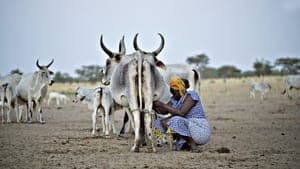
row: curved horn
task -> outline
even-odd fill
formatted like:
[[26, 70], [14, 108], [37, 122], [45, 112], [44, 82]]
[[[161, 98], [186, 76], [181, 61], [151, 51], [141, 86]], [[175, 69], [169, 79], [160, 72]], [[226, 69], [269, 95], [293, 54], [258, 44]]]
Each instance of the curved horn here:
[[133, 41], [134, 49], [137, 50], [142, 51], [144, 53], [148, 53], [153, 55], [156, 56], [161, 52], [164, 46], [164, 44], [165, 42], [163, 37], [162, 34], [158, 33], [161, 39], [161, 43], [159, 47], [159, 48], [152, 52], [146, 52], [140, 49], [137, 44], [137, 39], [138, 33], [137, 33], [134, 38], [134, 43]]
[[48, 68], [53, 64], [54, 60], [53, 58], [50, 63], [46, 66]]
[[126, 51], [124, 39], [124, 36], [123, 36], [119, 44], [119, 51], [120, 55], [125, 55]]
[[156, 56], [161, 52], [164, 46], [165, 40], [164, 42], [164, 38], [161, 33], [158, 33], [158, 35], [159, 35], [161, 39], [161, 43], [159, 47], [159, 48], [152, 52], [153, 55]]
[[39, 69], [43, 69], [42, 68], [39, 64], [39, 60], [37, 58], [36, 65]]
[[113, 52], [112, 52], [108, 49], [106, 48], [103, 42], [103, 35], [101, 35], [100, 40], [100, 45], [101, 47], [104, 51], [109, 57], [113, 57]]
[[135, 50], [143, 51], [138, 47], [137, 43], [137, 40], [138, 32], [134, 37], [133, 45]]

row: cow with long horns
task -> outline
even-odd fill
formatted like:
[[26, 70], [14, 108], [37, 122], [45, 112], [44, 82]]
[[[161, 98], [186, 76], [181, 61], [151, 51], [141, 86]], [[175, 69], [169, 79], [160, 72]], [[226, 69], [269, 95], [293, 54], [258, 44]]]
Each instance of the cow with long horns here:
[[47, 65], [42, 66], [39, 64], [39, 60], [36, 61], [36, 65], [39, 69], [39, 70], [33, 73], [25, 74], [23, 74], [21, 79], [19, 83], [16, 88], [17, 90], [17, 95], [19, 102], [23, 103], [27, 105], [26, 119], [25, 119], [27, 122], [28, 118], [30, 123], [32, 119], [32, 113], [34, 112], [34, 108], [35, 108], [35, 112], [39, 112], [39, 120], [40, 124], [45, 122], [43, 118], [43, 112], [41, 106], [41, 104], [46, 95], [48, 88], [48, 86], [53, 84], [54, 82], [51, 76], [54, 73], [48, 69], [53, 64], [54, 60], [53, 58], [52, 61]]
[[[157, 68], [158, 63], [163, 63], [157, 59], [157, 55], [161, 52], [164, 46], [164, 39], [160, 33], [161, 43], [159, 48], [152, 52], [146, 52], [139, 50], [131, 54], [125, 54], [126, 51], [123, 37], [120, 43], [119, 53], [114, 53], [107, 49], [103, 43], [102, 35], [100, 39], [100, 46], [109, 57], [106, 63], [113, 63], [110, 61], [114, 61], [114, 65], [106, 66], [106, 71], [103, 78], [107, 81], [103, 81], [104, 84], [110, 84], [112, 95], [115, 101], [119, 104], [125, 107], [128, 107], [130, 111], [129, 115], [133, 117], [135, 133], [134, 146], [130, 149], [135, 152], [139, 152], [139, 148], [141, 141], [140, 133], [141, 131], [141, 123], [145, 123], [148, 151], [156, 151], [153, 140], [153, 136], [151, 126], [152, 119], [151, 118], [151, 113], [153, 113], [152, 107], [153, 101], [160, 100], [165, 102], [169, 100], [170, 95], [168, 86], [163, 77]], [[138, 34], [136, 34], [133, 45], [138, 47], [136, 42]]]

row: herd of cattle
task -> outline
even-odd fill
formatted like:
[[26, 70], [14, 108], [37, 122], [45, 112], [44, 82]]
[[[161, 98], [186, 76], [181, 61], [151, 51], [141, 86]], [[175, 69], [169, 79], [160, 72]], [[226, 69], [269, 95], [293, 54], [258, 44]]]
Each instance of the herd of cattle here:
[[[153, 135], [151, 127], [154, 112], [152, 109], [152, 104], [154, 100], [159, 100], [163, 102], [168, 102], [171, 95], [168, 84], [169, 78], [175, 75], [189, 80], [191, 90], [200, 91], [200, 73], [197, 68], [185, 65], [170, 65], [166, 66], [158, 57], [164, 46], [165, 41], [163, 36], [159, 34], [161, 41], [160, 46], [155, 50], [151, 52], [144, 51], [139, 48], [137, 41], [138, 34], [136, 34], [133, 40], [133, 44], [135, 51], [127, 55], [124, 41], [124, 37], [119, 41], [119, 52], [111, 52], [104, 44], [102, 35], [100, 39], [100, 47], [108, 56], [105, 67], [103, 70], [103, 77], [101, 81], [101, 86], [94, 89], [85, 89], [80, 87], [76, 90], [74, 102], [83, 101], [87, 103], [92, 111], [92, 127], [93, 125], [92, 136], [96, 131], [97, 112], [102, 112], [102, 117], [103, 133], [108, 136], [111, 130], [116, 134], [116, 130], [112, 113], [118, 109], [122, 109], [127, 113], [131, 126], [134, 130], [135, 135], [134, 140], [134, 144], [131, 150], [138, 153], [141, 142], [141, 135], [145, 136], [149, 152], [155, 152], [156, 150], [153, 140]], [[54, 59], [47, 65], [41, 66], [37, 59], [36, 66], [40, 69], [33, 73], [20, 75], [16, 74], [9, 75], [0, 78], [0, 95], [2, 118], [2, 122], [4, 122], [4, 105], [7, 105], [7, 122], [10, 122], [10, 112], [15, 108], [17, 123], [22, 119], [21, 109], [26, 108], [24, 121], [31, 122], [34, 113], [39, 117], [38, 121], [44, 124], [43, 111], [41, 105], [46, 96], [48, 87], [53, 83], [52, 76], [53, 72], [48, 68], [53, 64]], [[286, 88], [283, 93], [287, 93], [288, 97], [291, 97], [288, 90], [295, 88], [300, 88], [300, 75], [292, 75], [286, 77]], [[250, 97], [255, 97], [255, 91], [260, 91], [263, 99], [266, 93], [271, 89], [270, 85], [263, 83], [251, 83]], [[55, 98], [58, 106], [69, 99], [66, 96], [59, 93], [49, 93], [48, 105]], [[145, 128], [145, 134], [141, 134], [141, 125]]]

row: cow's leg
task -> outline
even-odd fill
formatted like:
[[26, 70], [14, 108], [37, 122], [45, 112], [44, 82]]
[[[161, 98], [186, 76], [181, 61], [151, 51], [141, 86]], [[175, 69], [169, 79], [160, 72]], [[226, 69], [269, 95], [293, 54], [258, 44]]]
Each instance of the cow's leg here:
[[136, 109], [131, 113], [133, 114], [133, 118], [135, 127], [135, 135], [134, 144], [132, 148], [131, 147], [131, 151], [135, 152], [139, 152], [140, 140], [140, 111], [137, 109]]
[[143, 72], [143, 77], [144, 81], [142, 89], [143, 89], [144, 101], [145, 106], [144, 113], [144, 121], [146, 130], [146, 134], [147, 142], [148, 152], [156, 152], [156, 149], [154, 145], [152, 130], [152, 121], [151, 116], [153, 104], [153, 92], [154, 94], [152, 83], [155, 80], [151, 78], [153, 77], [148, 75], [152, 72], [151, 71], [150, 66], [148, 62], [143, 62], [144, 71]]
[[4, 90], [2, 86], [0, 86], [0, 91], [2, 94], [0, 100], [2, 103], [1, 109], [2, 117], [2, 123], [4, 123], [5, 122], [4, 117], [4, 108], [5, 104], [4, 99]]
[[96, 131], [96, 126], [97, 114], [98, 108], [96, 107], [94, 107], [92, 114], [92, 131], [91, 135], [94, 136]]
[[33, 102], [30, 95], [29, 97], [28, 95], [27, 107], [28, 107], [27, 111], [28, 109], [27, 113], [28, 111], [27, 116], [27, 120], [30, 124], [32, 121], [33, 107]]
[[147, 138], [147, 142], [148, 152], [156, 152], [156, 150], [153, 139], [152, 126], [152, 120], [151, 113], [149, 112], [145, 112], [145, 114], [143, 115], [145, 115], [144, 119], [145, 123], [146, 133], [147, 137], [145, 138]]
[[56, 98], [56, 104], [58, 108], [60, 105], [60, 98]]
[[251, 90], [250, 93], [250, 98], [254, 98], [255, 96], [255, 94], [253, 90]]
[[133, 133], [135, 128], [133, 116], [132, 112], [131, 114], [128, 108], [125, 108], [125, 112], [128, 116], [129, 120], [129, 126], [128, 127], [129, 131], [127, 132], [132, 133]]
[[49, 96], [47, 103], [48, 107], [49, 106], [51, 101], [51, 97]]
[[42, 124], [46, 123], [45, 122], [43, 115], [43, 112], [41, 106], [42, 100], [38, 101], [37, 99], [36, 102], [36, 109], [37, 111], [35, 112], [39, 112], [39, 122]]
[[265, 98], [265, 92], [263, 90], [261, 93], [261, 100], [264, 100]]
[[16, 116], [16, 120], [18, 124], [19, 122], [19, 108], [17, 99], [13, 99], [13, 107], [15, 111]]
[[110, 110], [109, 112], [110, 108], [109, 105], [105, 104], [107, 105], [102, 105], [104, 106], [103, 110], [104, 108], [104, 115], [105, 121], [104, 119], [105, 125], [105, 135], [108, 136], [110, 131], [110, 114], [109, 116]]
[[128, 116], [127, 112], [126, 111], [124, 115], [122, 127], [118, 136], [120, 137], [124, 137], [125, 131], [125, 126], [129, 119]]
[[286, 92], [289, 99], [292, 99], [292, 97], [290, 93], [290, 91], [292, 88], [291, 86], [289, 89], [288, 88]]
[[114, 120], [115, 122], [114, 114], [113, 113], [115, 112], [111, 112], [110, 116], [110, 120], [111, 124], [110, 122], [111, 126], [112, 129], [113, 133], [113, 134], [117, 134], [116, 127], [115, 128], [115, 124]]
[[10, 116], [11, 111], [12, 107], [10, 101], [8, 101], [8, 105], [7, 118], [7, 123], [11, 123]]
[[15, 110], [16, 108], [19, 113], [19, 116], [17, 118], [17, 122], [19, 123], [21, 121], [22, 117], [23, 106], [20, 106], [18, 103], [16, 107], [15, 108]]
[[2, 123], [4, 123], [5, 122], [4, 117], [4, 102], [2, 102], [1, 110], [2, 114]]

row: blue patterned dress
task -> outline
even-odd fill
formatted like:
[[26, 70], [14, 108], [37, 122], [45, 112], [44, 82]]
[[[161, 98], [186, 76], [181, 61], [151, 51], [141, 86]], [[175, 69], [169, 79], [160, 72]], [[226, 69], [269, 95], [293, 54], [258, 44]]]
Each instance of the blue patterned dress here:
[[[201, 102], [199, 95], [194, 91], [187, 91], [187, 95], [190, 95], [193, 100], [196, 101], [196, 105], [187, 113], [185, 117], [178, 116], [174, 116], [170, 118], [167, 124], [170, 129], [171, 129], [178, 134], [182, 136], [185, 136], [192, 137], [195, 143], [201, 145], [202, 145], [208, 142], [210, 138], [211, 134], [210, 128], [205, 115]], [[184, 100], [181, 99], [178, 101], [171, 97], [171, 101], [172, 105], [173, 108], [180, 109], [183, 105]], [[166, 133], [166, 129], [164, 129], [161, 125], [161, 120], [164, 118], [160, 118], [154, 121], [154, 127], [161, 131], [161, 132]], [[176, 150], [181, 150], [182, 147], [185, 142], [186, 141], [182, 138], [178, 140], [176, 140]]]

